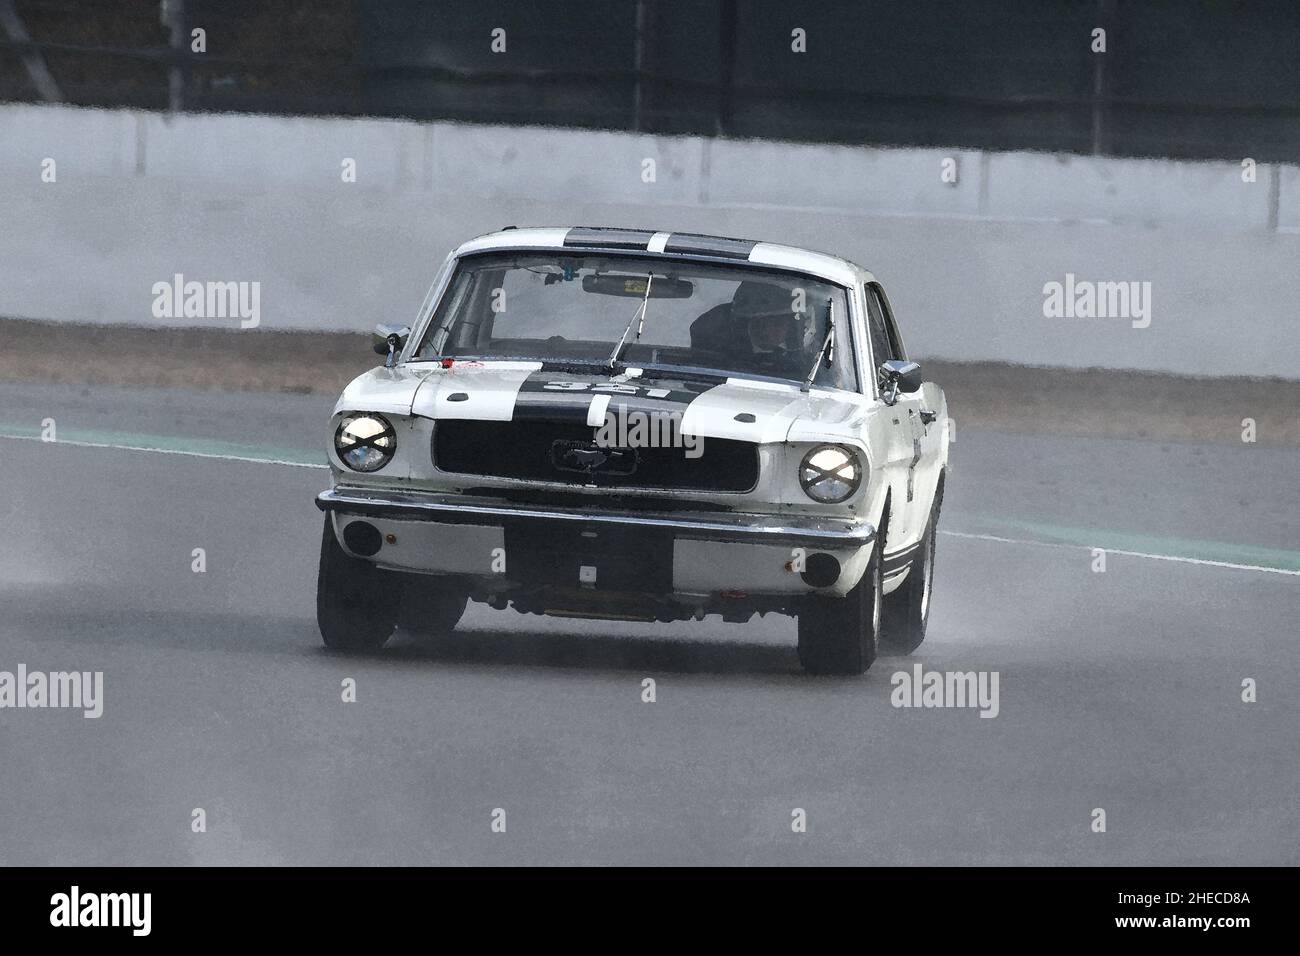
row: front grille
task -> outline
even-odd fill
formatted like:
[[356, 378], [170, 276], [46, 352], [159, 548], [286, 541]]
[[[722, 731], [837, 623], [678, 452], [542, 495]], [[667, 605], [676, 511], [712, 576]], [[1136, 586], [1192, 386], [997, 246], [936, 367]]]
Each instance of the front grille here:
[[435, 425], [432, 454], [433, 462], [441, 471], [470, 475], [613, 488], [745, 492], [757, 485], [758, 457], [756, 445], [738, 440], [705, 438], [697, 449], [698, 457], [687, 457], [687, 450], [679, 447], [597, 448], [594, 443], [595, 428], [579, 423], [536, 421], [516, 422], [444, 420]]

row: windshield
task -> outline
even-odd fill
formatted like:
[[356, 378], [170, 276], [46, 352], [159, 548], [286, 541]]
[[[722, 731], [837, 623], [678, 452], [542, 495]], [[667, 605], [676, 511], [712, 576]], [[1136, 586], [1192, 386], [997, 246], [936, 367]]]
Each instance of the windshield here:
[[830, 364], [820, 362], [814, 385], [857, 390], [846, 289], [812, 277], [740, 267], [622, 256], [497, 253], [462, 259], [414, 358], [452, 357], [549, 361], [609, 367], [672, 367], [776, 378], [803, 384], [826, 341], [828, 316], [833, 314], [834, 338]]

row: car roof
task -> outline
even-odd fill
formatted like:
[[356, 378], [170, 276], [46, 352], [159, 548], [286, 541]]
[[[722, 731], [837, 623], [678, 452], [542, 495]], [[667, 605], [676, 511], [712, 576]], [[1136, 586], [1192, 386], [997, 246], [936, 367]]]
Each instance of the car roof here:
[[657, 255], [669, 259], [703, 259], [784, 269], [806, 273], [846, 286], [873, 279], [870, 273], [846, 259], [794, 246], [703, 234], [599, 226], [508, 228], [472, 239], [454, 250], [456, 257], [497, 250], [521, 249], [589, 251]]

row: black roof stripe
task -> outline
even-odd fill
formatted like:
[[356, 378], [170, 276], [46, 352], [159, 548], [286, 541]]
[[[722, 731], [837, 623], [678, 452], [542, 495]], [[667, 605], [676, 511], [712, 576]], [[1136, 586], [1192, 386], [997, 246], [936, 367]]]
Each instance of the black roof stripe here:
[[562, 244], [566, 247], [586, 247], [632, 249], [645, 250], [654, 233], [654, 231], [600, 227], [585, 227], [579, 226], [571, 228], [566, 234]]
[[757, 243], [756, 241], [687, 233], [672, 233], [665, 244], [664, 253], [705, 255], [748, 260]]
[[[669, 234], [663, 251], [668, 254], [697, 255], [748, 260], [758, 241], [701, 234], [676, 232]], [[563, 246], [573, 248], [600, 248], [644, 251], [655, 234], [653, 230], [631, 229], [608, 227], [575, 226], [566, 231]]]

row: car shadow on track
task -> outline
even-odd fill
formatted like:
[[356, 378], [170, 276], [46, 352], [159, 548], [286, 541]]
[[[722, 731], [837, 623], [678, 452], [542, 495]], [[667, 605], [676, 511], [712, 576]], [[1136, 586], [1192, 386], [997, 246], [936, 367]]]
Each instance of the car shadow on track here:
[[476, 627], [427, 641], [397, 631], [381, 651], [341, 653], [323, 648], [315, 622], [304, 617], [106, 605], [99, 602], [88, 602], [67, 608], [56, 604], [28, 605], [0, 623], [0, 638], [106, 646], [140, 646], [241, 655], [319, 656], [339, 660], [355, 659], [406, 666], [539, 667], [595, 672], [644, 672], [785, 676], [804, 679], [792, 642], [767, 642], [546, 630], [537, 632]]
[[428, 641], [397, 632], [383, 649], [371, 657], [428, 663], [558, 668], [579, 670], [743, 674], [800, 674], [800, 669], [793, 647], [713, 640], [665, 639], [642, 636], [612, 636], [588, 633], [477, 630], [457, 632]]

